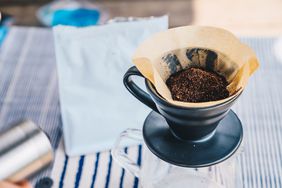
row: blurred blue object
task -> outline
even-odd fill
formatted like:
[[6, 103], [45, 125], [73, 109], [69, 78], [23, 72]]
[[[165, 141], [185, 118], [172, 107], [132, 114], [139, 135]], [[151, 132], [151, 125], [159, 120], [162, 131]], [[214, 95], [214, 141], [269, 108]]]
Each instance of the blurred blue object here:
[[0, 26], [0, 47], [3, 42], [8, 31], [8, 27], [4, 26]]
[[100, 15], [100, 14], [98, 10], [93, 10], [82, 8], [78, 8], [80, 9], [70, 10], [58, 10], [54, 12], [54, 14], [52, 22], [52, 26], [59, 25], [79, 26], [81, 27], [86, 26], [99, 24], [98, 23]]
[[105, 21], [107, 17], [105, 13], [100, 11], [100, 9], [94, 5], [88, 2], [70, 1], [62, 0], [64, 1], [55, 1], [41, 7], [37, 12], [37, 17], [42, 24], [46, 26], [65, 25], [81, 27], [86, 26], [95, 25], [103, 23], [103, 21]]
[[5, 13], [1, 13], [0, 11], [0, 27], [5, 26], [11, 26], [14, 22], [14, 18], [12, 16]]

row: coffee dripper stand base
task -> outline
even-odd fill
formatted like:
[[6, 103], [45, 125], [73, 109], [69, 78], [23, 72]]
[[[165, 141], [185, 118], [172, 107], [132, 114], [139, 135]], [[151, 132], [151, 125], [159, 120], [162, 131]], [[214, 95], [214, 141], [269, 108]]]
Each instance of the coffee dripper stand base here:
[[223, 120], [222, 119], [215, 130], [204, 138], [200, 140], [192, 141], [179, 139], [173, 134], [164, 118], [156, 112], [151, 112], [147, 117], [144, 123], [143, 130], [143, 134], [144, 140], [150, 151], [163, 160], [171, 164], [183, 167], [196, 168], [214, 165], [227, 159], [233, 155], [237, 150], [239, 148], [243, 138], [243, 130], [241, 122], [235, 113], [231, 109]]

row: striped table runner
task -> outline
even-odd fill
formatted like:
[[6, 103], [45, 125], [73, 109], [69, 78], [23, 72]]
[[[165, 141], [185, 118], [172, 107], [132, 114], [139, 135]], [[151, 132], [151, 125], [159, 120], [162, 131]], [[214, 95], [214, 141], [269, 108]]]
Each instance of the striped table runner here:
[[[23, 119], [30, 119], [42, 128], [50, 137], [53, 147], [56, 148], [61, 137], [61, 126], [59, 102], [57, 83], [57, 76], [55, 64], [55, 56], [53, 38], [51, 30], [32, 28], [26, 28], [16, 27], [10, 29], [0, 49], [0, 132], [17, 122]], [[50, 174], [51, 168], [50, 168], [38, 176], [39, 177]]]
[[[54, 180], [54, 187], [64, 188], [77, 187], [83, 188], [138, 187], [138, 180], [118, 166], [113, 160], [108, 151], [85, 156], [69, 157], [64, 154], [63, 144], [61, 136], [61, 125], [57, 87], [57, 80], [53, 42], [51, 30], [45, 29], [13, 27], [10, 31], [1, 48], [0, 55], [0, 131], [22, 118], [30, 118], [43, 128], [51, 138], [53, 146], [56, 150], [56, 156], [52, 171], [48, 170], [36, 178], [49, 174]], [[259, 70], [251, 79], [245, 91], [233, 108], [242, 121], [244, 128], [244, 152], [240, 159], [243, 177], [244, 187], [249, 188], [278, 188], [282, 187], [282, 98], [282, 63], [277, 60], [273, 52], [273, 47], [277, 39], [273, 38], [241, 38], [257, 52], [261, 65]], [[124, 148], [126, 152], [140, 164], [142, 163], [141, 145], [136, 147]]]
[[[104, 152], [98, 153], [91, 155], [74, 157], [70, 158], [64, 154], [63, 143], [62, 141], [57, 150], [56, 154], [56, 158], [51, 176], [55, 182], [54, 187], [63, 188], [67, 188], [71, 187], [78, 188], [119, 188], [136, 188], [140, 187], [138, 179], [123, 169], [116, 163], [113, 161], [112, 157], [109, 152]], [[142, 156], [142, 146], [141, 145], [135, 146], [129, 148], [125, 148], [125, 152], [129, 154], [130, 158], [135, 159], [137, 164], [141, 164]]]

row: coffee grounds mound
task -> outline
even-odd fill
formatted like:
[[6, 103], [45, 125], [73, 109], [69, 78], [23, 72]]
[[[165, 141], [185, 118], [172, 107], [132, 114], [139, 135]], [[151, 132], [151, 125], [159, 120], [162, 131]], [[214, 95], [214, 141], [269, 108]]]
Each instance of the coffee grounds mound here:
[[178, 72], [172, 75], [167, 79], [166, 83], [171, 93], [173, 100], [187, 102], [205, 102], [218, 100], [223, 99], [228, 97], [229, 95], [227, 88], [228, 83], [224, 77], [216, 73], [197, 68], [191, 68]]

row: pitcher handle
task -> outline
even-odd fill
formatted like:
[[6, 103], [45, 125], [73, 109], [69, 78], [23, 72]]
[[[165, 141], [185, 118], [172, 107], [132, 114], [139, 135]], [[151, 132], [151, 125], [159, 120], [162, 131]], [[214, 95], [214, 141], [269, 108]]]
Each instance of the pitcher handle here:
[[113, 149], [111, 150], [111, 154], [113, 157], [113, 158], [119, 165], [132, 174], [137, 177], [140, 177], [140, 166], [130, 158], [129, 158], [128, 154], [126, 154], [121, 146], [121, 142], [125, 139], [129, 139], [137, 141], [143, 141], [142, 132], [141, 130], [137, 129], [127, 129], [121, 133], [115, 144]]

